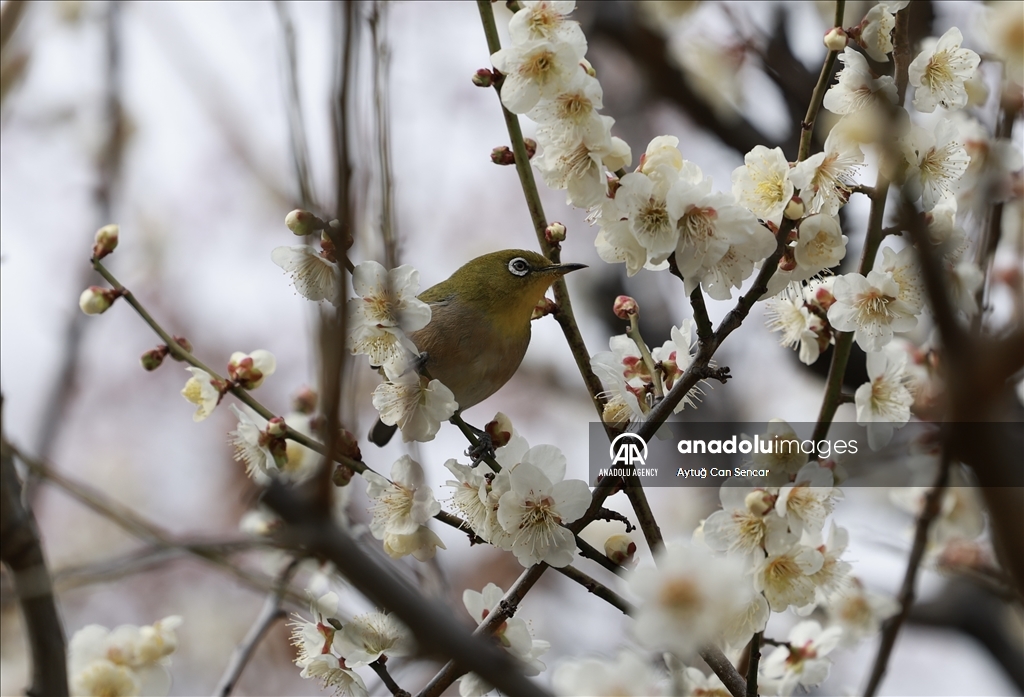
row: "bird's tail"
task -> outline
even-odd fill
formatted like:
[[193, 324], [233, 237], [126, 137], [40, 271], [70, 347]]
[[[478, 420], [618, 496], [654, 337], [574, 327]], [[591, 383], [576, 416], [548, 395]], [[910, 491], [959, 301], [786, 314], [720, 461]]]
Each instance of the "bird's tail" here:
[[390, 440], [397, 429], [397, 425], [387, 425], [378, 419], [374, 426], [371, 429], [368, 437], [370, 441], [379, 447], [384, 447]]

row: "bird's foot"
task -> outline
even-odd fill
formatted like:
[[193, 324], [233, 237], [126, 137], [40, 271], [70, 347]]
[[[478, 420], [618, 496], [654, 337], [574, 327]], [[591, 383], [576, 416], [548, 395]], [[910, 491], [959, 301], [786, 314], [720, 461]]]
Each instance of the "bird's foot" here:
[[492, 459], [495, 455], [495, 446], [492, 438], [487, 432], [480, 432], [476, 444], [471, 446], [466, 452], [466, 455], [470, 457], [472, 461], [471, 467], [475, 467], [481, 462], [488, 459]]

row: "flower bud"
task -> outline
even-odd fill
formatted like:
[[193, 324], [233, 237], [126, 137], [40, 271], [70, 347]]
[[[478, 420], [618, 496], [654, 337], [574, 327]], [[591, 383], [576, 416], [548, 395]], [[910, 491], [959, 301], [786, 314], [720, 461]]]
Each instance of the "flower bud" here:
[[584, 58], [581, 59], [579, 64], [590, 77], [596, 77], [596, 71], [590, 62]]
[[537, 147], [536, 141], [530, 138], [525, 138], [524, 143], [526, 150], [528, 158], [532, 159], [536, 153]]
[[162, 346], [149, 350], [141, 355], [140, 362], [145, 371], [153, 371], [160, 367], [164, 359], [168, 353], [167, 346]]
[[557, 309], [557, 305], [551, 300], [545, 297], [538, 302], [533, 311], [531, 318], [531, 320], [536, 320], [553, 313]]
[[91, 286], [81, 293], [79, 303], [80, 307], [83, 312], [88, 315], [96, 315], [104, 313], [120, 295], [118, 291], [97, 286]]
[[632, 315], [637, 315], [639, 311], [639, 307], [636, 301], [631, 296], [621, 295], [615, 299], [613, 306], [613, 312], [619, 319], [628, 320]]
[[554, 222], [545, 227], [545, 240], [550, 244], [560, 243], [566, 239], [566, 228], [561, 222]]
[[825, 34], [823, 39], [823, 43], [829, 51], [838, 52], [844, 50], [848, 43], [848, 37], [845, 31], [840, 27], [834, 27]]
[[830, 307], [835, 303], [835, 298], [828, 288], [820, 287], [816, 289], [814, 296], [814, 302], [823, 310], [827, 312]]
[[352, 469], [346, 465], [338, 465], [332, 475], [332, 483], [338, 487], [345, 487], [350, 483], [354, 475], [354, 473]]
[[508, 146], [500, 146], [492, 150], [491, 157], [491, 161], [496, 164], [506, 166], [515, 164], [515, 159], [514, 154]]
[[287, 431], [287, 427], [284, 418], [277, 416], [268, 421], [266, 432], [271, 436], [279, 438], [284, 436]]
[[764, 516], [774, 508], [774, 497], [766, 491], [758, 489], [751, 492], [746, 496], [744, 502], [747, 510], [756, 515]]
[[[358, 461], [362, 461], [362, 455], [356, 437], [352, 433], [345, 429], [339, 428], [337, 432], [337, 439], [335, 445], [335, 453], [341, 456], [350, 458]], [[315, 420], [311, 420], [311, 428]]]
[[265, 377], [271, 375], [276, 369], [276, 360], [272, 353], [265, 350], [257, 350], [249, 354], [238, 352], [233, 353], [228, 364], [228, 372], [231, 380], [244, 389], [255, 389], [261, 385]]
[[606, 555], [611, 561], [620, 566], [631, 566], [634, 560], [634, 556], [637, 548], [635, 542], [626, 534], [621, 533], [610, 536], [604, 543], [604, 550]]
[[119, 227], [116, 223], [101, 227], [96, 233], [92, 253], [93, 260], [100, 260], [114, 251], [118, 244]]
[[472, 79], [473, 84], [479, 87], [491, 87], [494, 83], [495, 75], [490, 69], [482, 68], [475, 72]]
[[313, 414], [316, 410], [318, 403], [318, 396], [316, 392], [308, 387], [304, 387], [293, 397], [292, 406], [293, 410], [302, 414]]
[[778, 264], [778, 269], [781, 271], [794, 271], [797, 267], [797, 263], [795, 259], [795, 251], [793, 247], [789, 247], [787, 246]]
[[287, 214], [285, 221], [286, 226], [297, 236], [305, 236], [313, 233], [323, 228], [323, 222], [319, 218], [308, 211], [300, 209], [296, 209]]
[[792, 198], [785, 208], [784, 215], [787, 219], [794, 220], [798, 220], [804, 216], [805, 208], [803, 201], [799, 196], [793, 196]]
[[498, 448], [507, 445], [511, 438], [513, 431], [513, 427], [511, 421], [508, 416], [503, 413], [498, 412], [492, 421], [488, 422], [485, 427], [485, 431], [490, 438], [494, 448]]

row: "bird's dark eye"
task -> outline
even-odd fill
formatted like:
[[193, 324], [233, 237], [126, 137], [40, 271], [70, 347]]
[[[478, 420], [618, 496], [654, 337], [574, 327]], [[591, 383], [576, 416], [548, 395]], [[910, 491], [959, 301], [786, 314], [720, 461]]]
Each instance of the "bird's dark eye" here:
[[513, 275], [520, 276], [525, 276], [530, 270], [530, 265], [526, 260], [520, 257], [518, 257], [511, 260], [508, 266], [509, 270]]

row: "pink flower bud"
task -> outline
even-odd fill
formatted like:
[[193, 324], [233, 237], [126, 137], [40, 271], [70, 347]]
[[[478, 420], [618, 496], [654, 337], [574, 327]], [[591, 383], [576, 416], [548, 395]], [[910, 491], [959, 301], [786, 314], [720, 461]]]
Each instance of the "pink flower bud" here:
[[490, 69], [482, 68], [475, 72], [472, 80], [473, 84], [479, 87], [491, 87], [494, 83], [495, 75]]
[[506, 166], [515, 164], [515, 159], [514, 154], [508, 146], [500, 146], [492, 150], [491, 157], [491, 161], [496, 164]]
[[485, 427], [485, 432], [491, 437], [492, 445], [496, 448], [506, 446], [511, 438], [513, 431], [513, 427], [510, 418], [499, 411], [492, 421], [488, 422]]
[[297, 236], [306, 236], [324, 228], [324, 223], [319, 218], [308, 211], [300, 209], [296, 209], [287, 214], [285, 221], [286, 226]]
[[168, 352], [167, 347], [163, 345], [145, 352], [140, 358], [140, 362], [145, 371], [150, 371], [156, 370], [162, 363]]
[[559, 222], [554, 222], [545, 227], [545, 240], [550, 244], [560, 243], [566, 239], [566, 227]]
[[557, 305], [551, 300], [545, 297], [540, 300], [535, 307], [530, 320], [536, 320], [553, 313], [557, 309]]
[[528, 158], [532, 159], [536, 153], [537, 147], [536, 141], [530, 138], [525, 138], [524, 143], [527, 153]]
[[102, 227], [96, 232], [92, 254], [93, 260], [100, 260], [114, 251], [118, 244], [119, 226], [115, 224], [111, 224]]
[[338, 465], [332, 475], [332, 483], [338, 487], [343, 487], [348, 485], [351, 481], [354, 475], [353, 469], [345, 465]]
[[113, 289], [104, 288], [97, 286], [91, 286], [81, 293], [79, 303], [80, 307], [83, 312], [88, 315], [96, 315], [101, 314], [108, 309], [121, 293]]
[[634, 561], [634, 556], [637, 548], [636, 545], [628, 535], [620, 533], [611, 536], [604, 542], [604, 550], [606, 555], [611, 561], [620, 566], [631, 566]]
[[747, 510], [756, 515], [763, 516], [774, 509], [775, 501], [775, 497], [763, 490], [755, 490], [746, 495], [744, 502]]
[[834, 27], [825, 34], [823, 39], [823, 43], [829, 51], [838, 52], [844, 50], [848, 43], [848, 37], [845, 31], [840, 27]]
[[228, 372], [231, 380], [244, 389], [255, 389], [261, 385], [265, 377], [271, 375], [276, 369], [276, 359], [270, 352], [263, 350], [257, 350], [249, 354], [238, 352], [233, 353], [228, 364]]
[[631, 296], [621, 295], [615, 299], [613, 306], [613, 313], [620, 319], [627, 320], [632, 316], [638, 314], [639, 310], [638, 304]]
[[825, 311], [827, 312], [830, 307], [835, 303], [835, 298], [831, 292], [825, 287], [820, 287], [815, 291], [814, 302]]
[[293, 398], [292, 407], [294, 411], [303, 414], [312, 414], [316, 411], [318, 403], [318, 396], [316, 392], [308, 387], [303, 387]]

